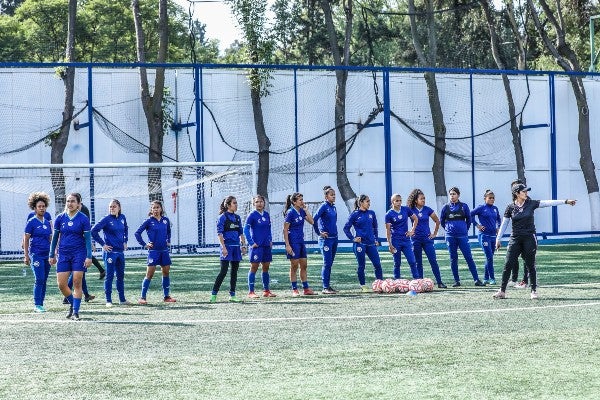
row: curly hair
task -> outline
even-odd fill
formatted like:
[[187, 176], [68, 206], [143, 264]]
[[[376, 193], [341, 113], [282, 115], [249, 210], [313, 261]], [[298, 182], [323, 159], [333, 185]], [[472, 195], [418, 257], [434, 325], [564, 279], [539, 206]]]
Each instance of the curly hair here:
[[44, 192], [34, 192], [29, 195], [28, 200], [28, 205], [31, 210], [35, 210], [36, 205], [40, 201], [44, 202], [45, 206], [48, 207], [50, 202], [50, 198], [48, 194]]
[[416, 208], [417, 204], [418, 197], [425, 194], [424, 193], [420, 188], [416, 188], [412, 190], [408, 196], [406, 203], [409, 208]]

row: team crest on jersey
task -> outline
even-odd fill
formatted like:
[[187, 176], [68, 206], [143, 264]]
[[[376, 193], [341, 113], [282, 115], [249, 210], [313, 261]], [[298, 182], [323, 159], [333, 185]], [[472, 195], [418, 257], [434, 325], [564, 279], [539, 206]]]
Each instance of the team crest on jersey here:
[[47, 229], [49, 228], [45, 225], [43, 225], [43, 229]]
[[66, 224], [69, 226], [73, 226], [73, 222], [71, 221], [70, 221]]
[[422, 213], [418, 213], [418, 216], [421, 217], [424, 215]]
[[400, 214], [398, 217], [399, 220], [400, 218], [400, 220], [404, 217]]
[[148, 258], [148, 263], [151, 264], [152, 264], [154, 260], [152, 258]]
[[38, 267], [40, 265], [39, 261], [35, 261], [33, 264], [34, 267]]
[[167, 224], [167, 220], [163, 220], [162, 222], [163, 224]]
[[489, 245], [489, 243], [487, 242], [483, 242], [483, 246], [486, 247], [490, 246]]
[[107, 258], [107, 261], [109, 264], [113, 262], [113, 259], [111, 258]]
[[357, 247], [356, 251], [360, 253], [361, 252], [363, 251], [362, 247], [358, 246]]
[[258, 255], [255, 254], [253, 257], [254, 260], [258, 260]]
[[325, 246], [324, 245], [323, 250], [327, 252], [328, 251], [331, 249], [327, 246]]
[[371, 219], [373, 218], [373, 217], [370, 213], [368, 217]]
[[262, 221], [266, 221], [266, 218], [264, 216], [260, 219], [262, 219]]

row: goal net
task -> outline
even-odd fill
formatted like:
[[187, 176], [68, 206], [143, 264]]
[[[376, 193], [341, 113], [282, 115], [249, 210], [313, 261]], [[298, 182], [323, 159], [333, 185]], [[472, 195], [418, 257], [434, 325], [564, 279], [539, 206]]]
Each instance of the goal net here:
[[220, 204], [226, 196], [233, 195], [238, 199], [238, 211], [243, 221], [251, 209], [251, 201], [256, 189], [255, 162], [206, 162], [202, 163], [162, 163], [78, 164], [0, 165], [0, 258], [7, 260], [22, 258], [21, 242], [28, 215], [31, 211], [28, 206], [28, 197], [31, 192], [45, 191], [52, 199], [47, 211], [54, 217], [64, 210], [65, 195], [76, 191], [82, 195], [84, 204], [90, 209], [92, 225], [108, 214], [108, 204], [113, 199], [119, 199], [129, 227], [128, 255], [145, 255], [146, 251], [140, 247], [133, 234], [148, 216], [150, 200], [163, 200], [165, 214], [171, 220], [171, 250], [173, 254], [195, 254], [201, 252], [216, 252], [218, 247], [216, 227]]

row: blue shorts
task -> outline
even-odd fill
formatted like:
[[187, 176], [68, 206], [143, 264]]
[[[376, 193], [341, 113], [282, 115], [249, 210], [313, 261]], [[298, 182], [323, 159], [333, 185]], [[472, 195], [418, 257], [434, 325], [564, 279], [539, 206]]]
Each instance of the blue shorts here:
[[220, 259], [224, 261], [241, 261], [242, 259], [241, 247], [239, 245], [237, 246], [232, 246], [226, 245], [227, 253], [228, 251], [227, 257], [223, 257], [223, 253], [221, 251]]
[[294, 255], [292, 256], [286, 252], [287, 259], [298, 259], [307, 258], [307, 254], [306, 247], [304, 243], [290, 243], [290, 248], [291, 246]]
[[171, 261], [168, 249], [160, 251], [156, 250], [149, 250], [148, 254], [147, 265], [150, 266], [154, 266], [158, 265], [162, 267], [163, 266], [171, 266]]
[[272, 262], [272, 251], [271, 246], [260, 246], [255, 248], [250, 246], [249, 253], [249, 261], [252, 263]]
[[88, 270], [84, 265], [86, 257], [86, 252], [80, 252], [73, 254], [68, 254], [60, 253], [57, 258], [57, 263], [56, 267], [57, 269], [57, 273], [62, 272], [71, 272], [80, 271], [84, 272]]

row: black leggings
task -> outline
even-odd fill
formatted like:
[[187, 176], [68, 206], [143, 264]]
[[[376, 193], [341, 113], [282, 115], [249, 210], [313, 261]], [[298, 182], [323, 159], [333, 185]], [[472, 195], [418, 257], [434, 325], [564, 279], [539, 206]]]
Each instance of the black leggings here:
[[228, 268], [231, 263], [230, 286], [230, 294], [233, 295], [235, 294], [237, 277], [240, 261], [234, 261], [220, 260], [221, 268], [213, 287], [213, 293], [217, 293], [219, 290], [224, 279], [227, 274]]
[[528, 273], [532, 292], [535, 291], [537, 287], [537, 278], [535, 262], [537, 247], [537, 241], [535, 235], [531, 234], [532, 235], [526, 235], [513, 237], [511, 236], [508, 244], [505, 261], [505, 265], [502, 277], [501, 291], [505, 291], [511, 274], [518, 262], [519, 255], [523, 258], [524, 264], [524, 268]]

